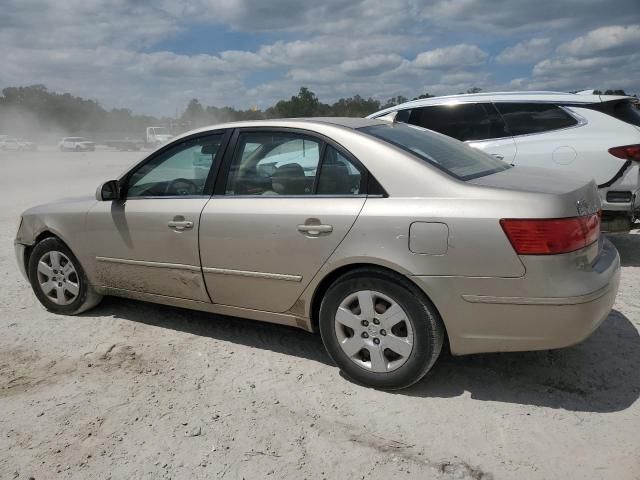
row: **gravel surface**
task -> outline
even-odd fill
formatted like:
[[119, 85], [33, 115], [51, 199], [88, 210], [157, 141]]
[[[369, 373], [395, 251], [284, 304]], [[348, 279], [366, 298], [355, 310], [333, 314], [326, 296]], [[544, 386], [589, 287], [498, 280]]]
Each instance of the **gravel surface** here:
[[611, 237], [622, 255], [623, 269], [620, 290], [613, 312], [596, 333], [579, 346], [555, 351], [453, 357], [444, 353], [428, 377], [407, 391], [388, 393], [358, 386], [343, 378], [325, 353], [319, 337], [294, 329], [108, 297], [99, 307], [76, 318], [50, 314], [40, 306], [16, 266], [12, 244], [19, 213], [32, 205], [71, 195], [93, 193], [99, 181], [113, 177], [144, 154], [101, 151], [90, 153], [62, 153], [50, 149], [34, 153], [0, 154], [1, 176], [0, 251], [2, 286], [0, 306], [0, 478], [158, 479], [219, 478], [505, 479], [640, 479], [640, 234]]

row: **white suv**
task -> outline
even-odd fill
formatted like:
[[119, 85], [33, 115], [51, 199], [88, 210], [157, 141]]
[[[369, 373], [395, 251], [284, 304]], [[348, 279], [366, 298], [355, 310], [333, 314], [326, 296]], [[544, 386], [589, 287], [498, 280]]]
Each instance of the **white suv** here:
[[368, 118], [382, 118], [417, 125], [453, 137], [510, 163], [574, 171], [594, 178], [598, 184], [603, 207], [603, 227], [607, 230], [627, 230], [640, 208], [640, 111], [633, 104], [630, 97], [550, 92], [509, 92], [446, 96], [416, 100], [374, 113]]
[[86, 139], [82, 137], [64, 137], [58, 144], [60, 151], [95, 151], [95, 143]]

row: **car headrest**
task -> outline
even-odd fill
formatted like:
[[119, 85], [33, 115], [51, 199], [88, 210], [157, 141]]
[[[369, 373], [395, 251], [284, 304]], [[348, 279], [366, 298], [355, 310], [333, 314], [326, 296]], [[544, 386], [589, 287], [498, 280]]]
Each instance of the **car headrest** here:
[[306, 179], [302, 166], [296, 163], [289, 163], [276, 168], [271, 177], [273, 191], [281, 195], [299, 195], [305, 193]]
[[210, 154], [214, 155], [218, 152], [219, 144], [217, 143], [213, 143], [211, 144], [207, 144], [202, 147], [201, 152], [203, 154]]

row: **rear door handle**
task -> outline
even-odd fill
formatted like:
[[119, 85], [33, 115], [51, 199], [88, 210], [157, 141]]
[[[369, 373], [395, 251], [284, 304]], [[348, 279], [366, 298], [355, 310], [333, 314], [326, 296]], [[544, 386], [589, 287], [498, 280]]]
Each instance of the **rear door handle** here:
[[315, 235], [326, 234], [330, 233], [334, 230], [332, 225], [318, 224], [312, 225], [314, 224], [303, 224], [297, 226], [298, 231], [311, 235]]
[[495, 158], [500, 160], [504, 160], [504, 155], [498, 154], [490, 154]]
[[186, 220], [181, 216], [176, 216], [173, 220], [168, 222], [168, 227], [173, 229], [177, 231], [182, 231], [192, 229], [195, 224], [191, 221]]

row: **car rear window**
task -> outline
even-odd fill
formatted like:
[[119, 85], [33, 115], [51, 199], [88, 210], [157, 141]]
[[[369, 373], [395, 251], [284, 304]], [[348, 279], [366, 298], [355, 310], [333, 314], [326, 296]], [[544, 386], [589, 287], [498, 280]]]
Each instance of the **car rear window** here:
[[611, 116], [619, 120], [632, 125], [640, 127], [640, 110], [629, 100], [613, 100], [589, 104], [575, 105], [577, 107], [591, 109]]
[[640, 109], [639, 109], [629, 101], [622, 101], [624, 102], [619, 102], [614, 106], [613, 113], [614, 117], [625, 122], [636, 126], [640, 126]]
[[575, 126], [578, 122], [575, 118], [559, 106], [551, 104], [535, 103], [495, 103], [496, 107], [504, 119], [509, 130], [513, 136], [540, 133]]
[[461, 180], [468, 180], [492, 174], [510, 168], [509, 164], [470, 147], [461, 142], [440, 134], [418, 127], [401, 123], [391, 123], [387, 124], [371, 126], [358, 129], [360, 131], [404, 150], [453, 176]]

